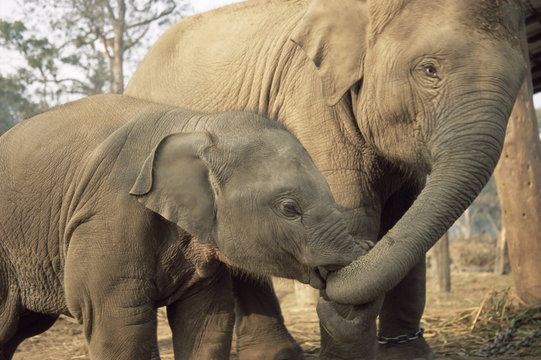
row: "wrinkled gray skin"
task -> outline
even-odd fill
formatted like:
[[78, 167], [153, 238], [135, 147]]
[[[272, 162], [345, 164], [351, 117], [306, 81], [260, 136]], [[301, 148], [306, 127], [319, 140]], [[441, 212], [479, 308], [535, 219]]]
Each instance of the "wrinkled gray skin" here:
[[[350, 304], [367, 304], [387, 294], [382, 306], [362, 306], [358, 309], [337, 309], [350, 319], [359, 309], [365, 324], [355, 332], [356, 342], [348, 345], [335, 342], [323, 329], [321, 357], [332, 359], [369, 359], [375, 356], [375, 319], [379, 312], [381, 333], [386, 338], [418, 331], [425, 300], [425, 253], [474, 199], [488, 179], [500, 154], [507, 121], [524, 71], [517, 35], [521, 21], [519, 8], [512, 1], [456, 0], [352, 0], [272, 1], [256, 0], [234, 5], [180, 21], [161, 37], [140, 65], [125, 91], [131, 96], [202, 111], [247, 110], [269, 115], [286, 125], [302, 143], [326, 178], [338, 203], [356, 213], [353, 229], [356, 235], [372, 240], [381, 239], [373, 250], [347, 267], [328, 276], [327, 296], [335, 302]], [[276, 301], [260, 302], [271, 297], [269, 289], [235, 279], [240, 358], [254, 358], [262, 354], [269, 359], [281, 356], [295, 358], [294, 347], [283, 326]], [[401, 345], [387, 345], [378, 349], [378, 359], [407, 359], [432, 357], [424, 339]], [[319, 314], [334, 324], [341, 320], [324, 304]], [[267, 346], [268, 334], [276, 334]], [[329, 323], [324, 328], [337, 328]], [[342, 334], [334, 335], [344, 341]]]
[[324, 285], [316, 267], [333, 268], [344, 266], [363, 253], [364, 245], [357, 245], [348, 231], [346, 219], [336, 204], [327, 184], [300, 143], [278, 123], [254, 114], [237, 112], [204, 115], [117, 95], [101, 95], [64, 105], [20, 123], [0, 138], [0, 275], [0, 360], [10, 359], [17, 345], [25, 338], [46, 331], [60, 314], [70, 315], [82, 322], [92, 359], [150, 359], [152, 353], [157, 356], [155, 307], [167, 305], [176, 359], [229, 359], [234, 317], [230, 278], [224, 264], [258, 276], [272, 275], [296, 279], [320, 288]]
[[[269, 115], [284, 124], [297, 136], [326, 178], [338, 203], [357, 212], [355, 234], [371, 240], [382, 238], [371, 252], [328, 278], [327, 294], [334, 301], [350, 304], [366, 304], [387, 294], [381, 307], [363, 316], [371, 325], [356, 332], [358, 342], [351, 345], [338, 344], [323, 330], [322, 357], [334, 359], [373, 358], [375, 349], [375, 318], [379, 311], [381, 335], [389, 337], [417, 332], [424, 306], [425, 276], [424, 254], [472, 201], [487, 181], [499, 156], [507, 122], [524, 70], [517, 37], [521, 20], [518, 8], [512, 1], [456, 0], [314, 0], [310, 1], [257, 0], [241, 3], [182, 20], [161, 37], [138, 68], [125, 91], [131, 96], [202, 111], [247, 110]], [[276, 302], [259, 300], [273, 297], [265, 286], [257, 290], [236, 279], [240, 358], [254, 358], [263, 352], [269, 359], [296, 347], [286, 335]], [[378, 350], [379, 359], [432, 357], [424, 339], [403, 345], [388, 345]], [[328, 311], [322, 311], [327, 320], [337, 321]], [[276, 334], [271, 342], [265, 342], [269, 334]], [[291, 350], [288, 358], [296, 358]]]

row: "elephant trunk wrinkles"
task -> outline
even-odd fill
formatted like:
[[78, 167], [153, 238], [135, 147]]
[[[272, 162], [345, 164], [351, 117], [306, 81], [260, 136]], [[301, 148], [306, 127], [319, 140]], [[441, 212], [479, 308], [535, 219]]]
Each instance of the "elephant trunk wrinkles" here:
[[[487, 182], [496, 164], [502, 149], [506, 125], [512, 102], [508, 107], [508, 111], [499, 112], [503, 108], [492, 103], [482, 107], [478, 103], [474, 106], [478, 112], [485, 111], [482, 117], [470, 117], [468, 121], [458, 121], [445, 125], [446, 129], [438, 129], [430, 146], [432, 157], [432, 171], [425, 187], [411, 207], [394, 227], [385, 235], [367, 255], [360, 256], [348, 266], [329, 275], [327, 281], [327, 294], [334, 301], [346, 304], [362, 304], [372, 301], [394, 287], [424, 255], [445, 232], [471, 203]], [[462, 108], [463, 116], [472, 112]], [[486, 114], [487, 109], [498, 112]]]

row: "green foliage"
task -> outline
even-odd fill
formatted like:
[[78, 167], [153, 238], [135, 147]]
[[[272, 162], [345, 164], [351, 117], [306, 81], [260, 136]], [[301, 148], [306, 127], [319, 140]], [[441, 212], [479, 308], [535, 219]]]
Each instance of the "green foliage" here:
[[40, 105], [32, 102], [23, 96], [24, 88], [20, 81], [16, 78], [4, 77], [0, 75], [0, 135], [6, 131], [17, 122], [25, 118], [32, 116], [41, 110]]
[[73, 83], [75, 92], [83, 94], [92, 94], [107, 91], [121, 92], [125, 81], [124, 70], [126, 60], [138, 58], [135, 61], [127, 61], [131, 65], [137, 63], [142, 55], [134, 56], [139, 48], [147, 49], [152, 39], [156, 37], [162, 26], [169, 24], [173, 18], [177, 19], [181, 17], [176, 9], [185, 9], [187, 1], [181, 0], [178, 7], [176, 0], [25, 0], [24, 7], [29, 16], [39, 16], [47, 19], [48, 33], [54, 34], [59, 53], [57, 58], [65, 65], [77, 68], [85, 73], [83, 82]]
[[37, 103], [30, 100], [26, 90], [32, 84], [36, 81], [36, 77], [32, 75], [33, 70], [38, 69], [43, 72], [52, 71], [56, 70], [52, 61], [54, 54], [54, 49], [45, 38], [26, 38], [26, 26], [21, 21], [9, 22], [0, 20], [0, 46], [12, 50], [19, 52], [25, 57], [27, 64], [27, 68], [19, 68], [16, 73], [10, 76], [4, 76], [0, 74], [0, 134], [6, 131], [17, 122], [38, 112], [47, 107], [46, 103]]
[[[110, 78], [105, 60], [102, 56], [71, 45], [71, 42], [60, 44], [52, 43], [48, 38], [39, 36], [37, 31], [28, 29], [21, 21], [9, 22], [0, 20], [0, 46], [12, 51], [22, 56], [24, 63], [16, 71], [17, 76], [12, 79], [18, 79], [27, 88], [31, 87], [34, 96], [39, 98], [40, 103], [54, 105], [65, 100], [67, 94], [91, 95], [104, 92], [106, 85]], [[62, 70], [73, 66], [83, 71], [83, 76], [62, 76]]]
[[[136, 64], [154, 39], [159, 35], [159, 27], [181, 17], [175, 9], [186, 9], [187, 1], [180, 0], [180, 8], [174, 0], [19, 0], [19, 4], [24, 12], [24, 21], [0, 21], [0, 50], [6, 50], [18, 55], [22, 59], [21, 64], [7, 75], [5, 71], [1, 76], [3, 82], [9, 81], [9, 86], [2, 98], [3, 116], [2, 120], [18, 121], [34, 111], [28, 108], [44, 109], [83, 96], [96, 94], [108, 91], [121, 92], [124, 84], [123, 64], [126, 56], [133, 58], [132, 64]], [[14, 104], [16, 90], [19, 94], [20, 106]], [[136, 50], [142, 50], [135, 57]]]
[[58, 90], [54, 89], [49, 85], [54, 82], [58, 70], [58, 61], [59, 51], [47, 38], [41, 37], [36, 37], [30, 34], [25, 25], [21, 21], [9, 22], [0, 20], [0, 46], [12, 51], [22, 56], [24, 60], [24, 64], [17, 69], [14, 75], [8, 77], [11, 82], [19, 82], [18, 86], [20, 90], [26, 90], [30, 87], [34, 87], [33, 91], [35, 96], [39, 98], [39, 102], [46, 108], [48, 102], [57, 100]]

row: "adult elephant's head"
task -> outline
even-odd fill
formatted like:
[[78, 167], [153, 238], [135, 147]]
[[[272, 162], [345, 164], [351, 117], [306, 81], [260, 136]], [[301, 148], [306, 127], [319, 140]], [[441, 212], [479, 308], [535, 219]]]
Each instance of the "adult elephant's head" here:
[[313, 61], [320, 75], [323, 95], [331, 106], [345, 96], [351, 98], [360, 133], [380, 155], [406, 171], [430, 175], [427, 184], [412, 206], [400, 220], [367, 255], [360, 257], [350, 265], [330, 275], [327, 284], [327, 294], [337, 302], [353, 304], [366, 303], [394, 287], [422, 257], [474, 199], [486, 183], [495, 166], [501, 151], [507, 121], [524, 74], [525, 64], [520, 48], [519, 34], [523, 25], [520, 6], [513, 0], [458, 0], [450, 1], [428, 0], [313, 0], [291, 38]]

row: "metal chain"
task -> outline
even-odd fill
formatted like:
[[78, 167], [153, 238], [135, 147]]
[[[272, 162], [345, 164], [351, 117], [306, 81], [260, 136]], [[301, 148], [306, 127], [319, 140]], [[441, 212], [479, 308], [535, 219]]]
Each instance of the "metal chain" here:
[[537, 320], [541, 320], [541, 318], [535, 318], [525, 322], [522, 318], [514, 320], [511, 326], [503, 329], [497, 333], [494, 339], [493, 344], [484, 348], [480, 352], [481, 356], [489, 357], [506, 353], [512, 350], [517, 350], [523, 347], [527, 347], [537, 338], [541, 337], [541, 329], [535, 331], [520, 341], [512, 343], [511, 338], [521, 326], [530, 321]]
[[423, 336], [424, 330], [424, 328], [420, 328], [416, 333], [408, 335], [401, 335], [394, 337], [389, 337], [379, 336], [378, 334], [377, 339], [378, 343], [383, 345], [386, 344], [398, 344], [405, 343], [410, 341], [415, 340]]

